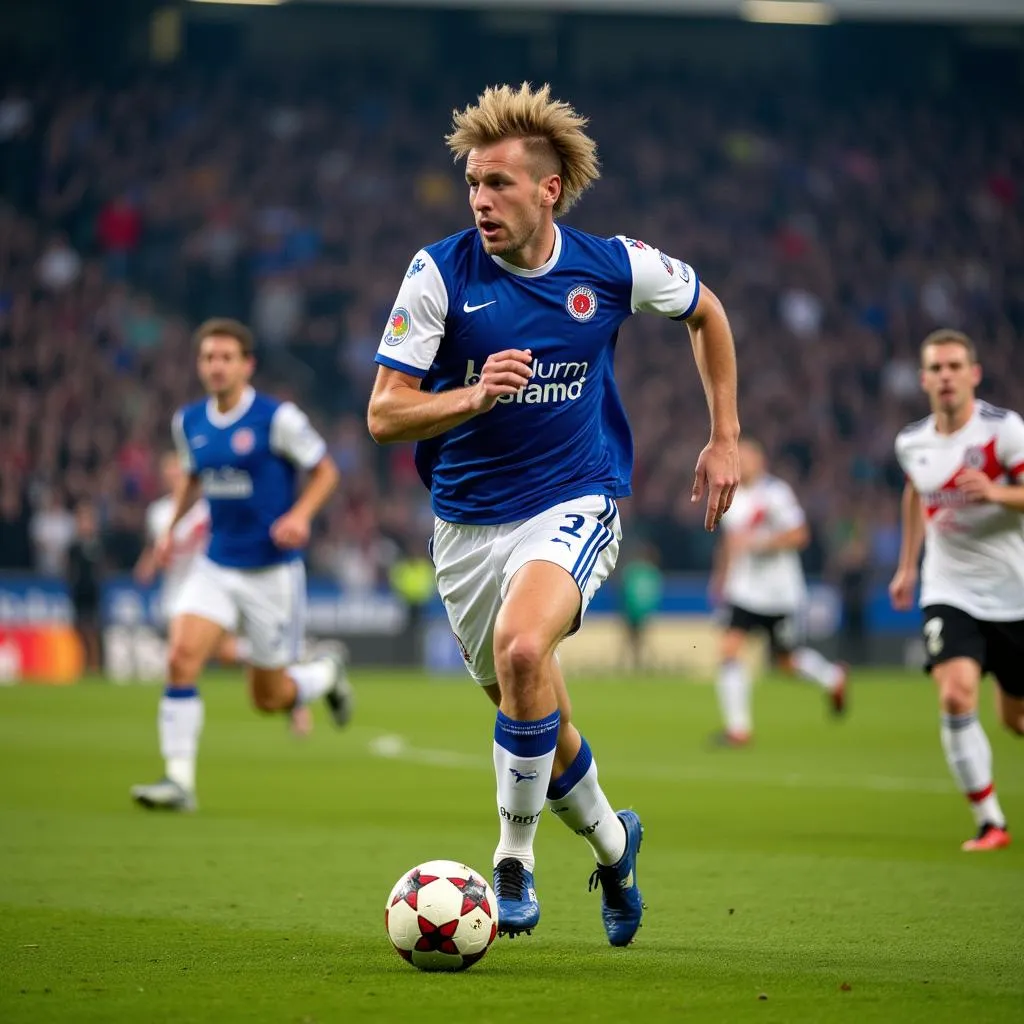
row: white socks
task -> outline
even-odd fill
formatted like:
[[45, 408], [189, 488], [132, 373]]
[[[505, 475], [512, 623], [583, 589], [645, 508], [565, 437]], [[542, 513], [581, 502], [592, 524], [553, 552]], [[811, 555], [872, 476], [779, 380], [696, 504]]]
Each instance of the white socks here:
[[580, 750], [573, 762], [557, 779], [552, 779], [547, 794], [550, 809], [564, 824], [587, 841], [593, 851], [598, 864], [608, 866], [616, 864], [622, 857], [626, 848], [626, 830], [599, 785], [597, 768], [587, 741], [581, 737], [582, 741]]
[[334, 683], [334, 666], [330, 659], [321, 657], [308, 662], [294, 664], [287, 669], [287, 673], [296, 684], [297, 692], [297, 705], [307, 705], [324, 695]]
[[801, 647], [794, 651], [792, 656], [794, 665], [800, 676], [817, 684], [827, 690], [831, 691], [839, 684], [843, 676], [843, 669], [835, 663], [830, 661], [817, 651], [807, 647]]
[[988, 823], [1005, 828], [1006, 821], [995, 793], [992, 775], [992, 752], [987, 736], [974, 711], [963, 715], [943, 714], [941, 718], [941, 741], [950, 770], [960, 789], [967, 796], [978, 828]]
[[726, 732], [731, 736], [742, 738], [749, 737], [752, 731], [751, 696], [751, 682], [749, 670], [743, 662], [737, 659], [722, 662], [716, 682], [716, 691]]
[[493, 756], [497, 785], [497, 800], [500, 819], [500, 837], [494, 856], [494, 866], [509, 856], [520, 861], [529, 872], [534, 871], [533, 843], [551, 775], [561, 715], [557, 710], [544, 718], [533, 721], [515, 721], [498, 710], [494, 733]]
[[204, 706], [196, 687], [175, 688], [168, 685], [160, 702], [158, 726], [161, 753], [165, 760], [165, 775], [189, 792], [195, 791], [195, 768], [199, 736], [202, 729], [204, 717]]

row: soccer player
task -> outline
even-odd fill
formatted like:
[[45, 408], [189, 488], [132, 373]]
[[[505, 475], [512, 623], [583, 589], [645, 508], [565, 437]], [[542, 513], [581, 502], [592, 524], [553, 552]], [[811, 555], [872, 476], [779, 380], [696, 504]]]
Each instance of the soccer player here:
[[588, 604], [615, 564], [621, 535], [616, 499], [629, 494], [633, 444], [611, 366], [619, 327], [633, 312], [651, 312], [686, 322], [711, 411], [711, 438], [698, 459], [691, 501], [708, 494], [705, 528], [713, 530], [729, 506], [738, 479], [735, 353], [729, 324], [720, 302], [690, 266], [630, 237], [599, 238], [557, 222], [599, 175], [595, 144], [583, 131], [587, 121], [543, 88], [492, 87], [459, 113], [446, 143], [457, 158], [464, 158], [474, 227], [417, 251], [404, 277], [376, 358], [379, 365], [368, 411], [369, 430], [378, 443], [417, 441], [416, 464], [431, 493], [436, 519], [431, 545], [438, 587], [470, 673], [498, 707], [493, 742], [500, 834], [493, 863], [501, 933], [530, 932], [540, 917], [534, 882], [534, 838], [546, 797], [554, 814], [589, 844], [598, 864], [591, 883], [602, 888], [602, 919], [612, 946], [630, 943], [640, 924], [643, 907], [635, 869], [643, 828], [633, 810], [613, 811], [600, 785], [591, 749], [572, 722], [570, 705], [555, 653], [562, 638], [578, 629]]
[[[250, 643], [248, 676], [253, 704], [261, 711], [290, 713], [294, 707], [324, 696], [336, 722], [343, 725], [350, 715], [351, 691], [340, 659], [330, 654], [296, 665], [304, 629], [305, 575], [300, 553], [309, 540], [310, 522], [337, 485], [338, 474], [324, 442], [297, 406], [255, 392], [249, 383], [254, 367], [252, 335], [245, 326], [227, 318], [206, 321], [196, 332], [199, 375], [209, 398], [180, 409], [172, 421], [175, 444], [185, 472], [175, 491], [173, 515], [155, 549], [157, 564], [165, 566], [173, 549], [175, 529], [203, 494], [210, 508], [210, 532], [207, 553], [195, 558], [176, 601], [170, 631], [167, 686], [160, 706], [159, 735], [166, 776], [154, 784], [133, 786], [132, 798], [146, 808], [195, 809], [195, 764], [204, 708], [196, 686], [200, 671], [228, 634], [242, 628]], [[296, 498], [296, 471], [308, 470], [308, 481]]]
[[[147, 542], [135, 566], [134, 575], [139, 583], [149, 586], [159, 574], [161, 581], [159, 600], [161, 627], [165, 629], [174, 615], [174, 609], [191, 566], [206, 549], [209, 537], [210, 519], [209, 504], [201, 497], [177, 523], [170, 536], [170, 548], [165, 557], [165, 564], [161, 572], [157, 564], [156, 546], [168, 529], [174, 515], [175, 497], [184, 473], [177, 451], [167, 451], [160, 460], [160, 472], [166, 493], [148, 506], [146, 517]], [[247, 638], [225, 633], [213, 655], [220, 664], [234, 665], [247, 661], [251, 647]], [[312, 731], [312, 716], [308, 706], [299, 704], [291, 710], [291, 728], [296, 735], [305, 736]]]
[[799, 553], [811, 539], [805, 516], [790, 485], [768, 473], [763, 449], [755, 441], [745, 440], [739, 444], [741, 482], [728, 516], [722, 520], [723, 537], [716, 550], [710, 591], [714, 600], [724, 599], [728, 616], [721, 642], [721, 662], [715, 686], [725, 729], [717, 739], [726, 746], [744, 746], [752, 737], [751, 677], [742, 655], [748, 635], [760, 631], [767, 634], [772, 660], [780, 670], [813, 682], [825, 690], [831, 709], [839, 715], [845, 710], [847, 670], [800, 642], [799, 616], [806, 602], [806, 586]]
[[924, 548], [920, 595], [927, 669], [937, 684], [941, 716], [941, 742], [951, 773], [970, 804], [978, 832], [962, 845], [964, 851], [989, 851], [1010, 845], [1010, 834], [994, 787], [991, 746], [977, 715], [980, 678], [989, 671], [996, 679], [998, 708], [1003, 723], [1017, 735], [1024, 735], [1024, 485], [1024, 422], [1018, 414], [974, 398], [982, 374], [973, 341], [959, 331], [940, 329], [927, 336], [921, 347], [921, 382], [933, 412], [927, 417], [906, 427], [896, 436], [895, 451], [907, 478], [902, 504], [902, 535], [899, 564], [889, 588], [893, 606], [904, 611], [913, 605], [922, 544]]

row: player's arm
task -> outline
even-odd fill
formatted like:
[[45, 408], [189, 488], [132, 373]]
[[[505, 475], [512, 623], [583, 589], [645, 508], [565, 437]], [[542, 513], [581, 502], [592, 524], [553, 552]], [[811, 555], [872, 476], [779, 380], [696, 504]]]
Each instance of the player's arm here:
[[501, 394], [516, 394], [529, 381], [531, 352], [512, 348], [490, 355], [483, 366], [478, 383], [441, 392], [423, 391], [422, 381], [432, 364], [444, 336], [448, 305], [447, 287], [431, 255], [422, 249], [413, 259], [398, 294], [377, 352], [378, 370], [368, 408], [367, 423], [370, 434], [380, 444], [433, 438], [493, 408]]
[[172, 420], [172, 435], [173, 443], [184, 472], [176, 484], [172, 496], [173, 502], [171, 519], [163, 534], [154, 543], [154, 557], [157, 567], [165, 567], [172, 550], [174, 529], [201, 497], [201, 486], [192, 452], [184, 429], [182, 413], [179, 411]]
[[734, 342], [726, 313], [717, 296], [701, 282], [692, 267], [647, 245], [619, 236], [619, 240], [626, 248], [632, 275], [631, 307], [634, 311], [651, 312], [686, 322], [694, 358], [703, 385], [710, 416], [710, 440], [698, 457], [691, 500], [695, 502], [707, 495], [705, 528], [713, 531], [731, 505], [739, 479], [738, 445], [740, 430], [737, 402], [737, 368]]
[[501, 395], [518, 393], [529, 381], [532, 356], [529, 350], [509, 349], [488, 356], [481, 371], [479, 382], [471, 386], [433, 393], [421, 391], [422, 379], [410, 373], [383, 365], [379, 366], [369, 404], [367, 419], [369, 433], [378, 444], [423, 440], [437, 436], [493, 408]]
[[307, 478], [291, 508], [271, 525], [270, 535], [276, 546], [290, 550], [299, 549], [308, 544], [312, 522], [337, 487], [340, 477], [334, 461], [327, 452], [326, 442], [310, 423], [308, 417], [294, 403], [285, 402], [278, 407], [271, 422], [270, 441], [271, 450], [307, 472]]
[[924, 539], [924, 520], [920, 496], [910, 480], [906, 481], [901, 501], [901, 542], [897, 569], [889, 585], [889, 591], [892, 604], [897, 610], [906, 610], [912, 607], [918, 575], [918, 567]]

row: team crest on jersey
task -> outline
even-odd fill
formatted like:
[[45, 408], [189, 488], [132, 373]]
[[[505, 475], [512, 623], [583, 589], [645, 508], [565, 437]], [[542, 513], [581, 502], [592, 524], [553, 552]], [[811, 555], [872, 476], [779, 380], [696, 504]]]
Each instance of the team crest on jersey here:
[[645, 250], [651, 248], [647, 244], [640, 240], [626, 237], [625, 240], [628, 246], [641, 250]]
[[403, 307], [395, 307], [390, 315], [388, 329], [384, 337], [385, 345], [394, 346], [401, 344], [408, 337], [411, 327], [411, 317], [409, 311]]
[[980, 470], [986, 465], [986, 455], [983, 449], [977, 446], [971, 446], [966, 449], [963, 461], [966, 468], [974, 470]]
[[664, 253], [659, 253], [660, 260], [669, 276], [674, 276], [674, 269], [672, 260]]
[[595, 293], [590, 287], [581, 285], [574, 288], [568, 293], [566, 301], [566, 309], [573, 318], [579, 322], [586, 322], [592, 319], [597, 309], [597, 298]]
[[246, 455], [253, 451], [255, 444], [255, 433], [249, 428], [243, 427], [233, 432], [230, 441], [230, 445], [234, 453], [238, 455]]

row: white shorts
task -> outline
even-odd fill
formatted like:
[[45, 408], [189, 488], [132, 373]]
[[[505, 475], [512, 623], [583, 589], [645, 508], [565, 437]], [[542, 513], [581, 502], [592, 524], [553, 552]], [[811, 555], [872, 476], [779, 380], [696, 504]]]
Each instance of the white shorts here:
[[300, 559], [262, 569], [246, 570], [221, 566], [202, 556], [193, 563], [180, 591], [174, 598], [173, 615], [191, 614], [216, 623], [231, 633], [243, 632], [250, 642], [253, 654], [247, 660], [255, 666], [265, 668], [283, 667], [298, 660], [305, 630], [306, 602], [305, 567]]
[[521, 567], [531, 561], [546, 561], [562, 566], [575, 580], [581, 592], [580, 622], [595, 593], [615, 567], [622, 533], [615, 501], [605, 496], [586, 496], [561, 503], [529, 519], [506, 524], [486, 526], [459, 525], [436, 519], [431, 548], [439, 592], [470, 674], [481, 686], [496, 682], [493, 646], [493, 631], [498, 612], [512, 578]]

